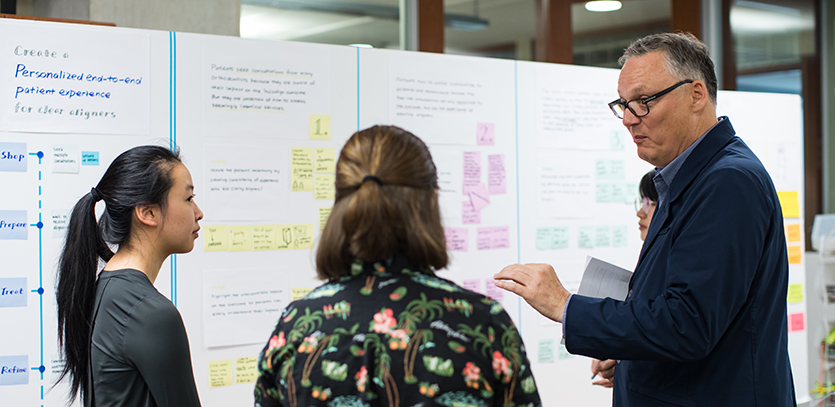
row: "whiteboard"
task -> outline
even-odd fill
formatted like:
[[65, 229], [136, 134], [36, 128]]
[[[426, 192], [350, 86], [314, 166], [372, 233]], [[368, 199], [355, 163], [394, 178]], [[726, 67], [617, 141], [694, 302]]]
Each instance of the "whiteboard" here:
[[[353, 132], [376, 124], [400, 125], [425, 140], [439, 169], [441, 211], [452, 263], [438, 274], [466, 287], [498, 298], [521, 331], [544, 405], [611, 405], [611, 390], [591, 386], [589, 359], [568, 354], [559, 343], [561, 326], [540, 316], [516, 296], [495, 290], [489, 278], [507, 264], [532, 261], [552, 263], [569, 290], [576, 290], [586, 255], [593, 255], [632, 270], [641, 246], [633, 205], [639, 179], [652, 166], [638, 159], [629, 135], [605, 104], [616, 97], [617, 70], [456, 56], [297, 43], [261, 41], [183, 33], [6, 20], [0, 21], [0, 115], [0, 150], [15, 158], [0, 160], [0, 183], [6, 190], [0, 203], [0, 221], [27, 226], [0, 232], [0, 283], [18, 296], [0, 299], [0, 318], [13, 334], [0, 336], [0, 363], [26, 367], [0, 381], [2, 397], [17, 406], [59, 406], [65, 403], [66, 385], [51, 388], [61, 365], [57, 350], [54, 294], [56, 265], [70, 208], [99, 178], [115, 156], [134, 145], [153, 144], [179, 148], [195, 183], [197, 199], [206, 214], [194, 251], [167, 260], [154, 285], [179, 308], [189, 336], [195, 379], [204, 407], [251, 404], [253, 364], [284, 305], [316, 286], [314, 255], [321, 227], [333, 202], [333, 164], [340, 148]], [[720, 92], [719, 113], [729, 115], [738, 132], [764, 162], [779, 190], [803, 195], [800, 100], [794, 96]], [[807, 394], [805, 326], [790, 332], [790, 351], [799, 401]], [[227, 299], [246, 294], [258, 299], [259, 317], [226, 318], [216, 310], [237, 306]], [[765, 126], [750, 102], [752, 97], [785, 107], [783, 121]], [[798, 263], [790, 265], [790, 283], [804, 285], [802, 251]], [[802, 248], [803, 200], [798, 200], [799, 216], [785, 219], [799, 229]], [[805, 315], [805, 300], [789, 303], [789, 315]]]

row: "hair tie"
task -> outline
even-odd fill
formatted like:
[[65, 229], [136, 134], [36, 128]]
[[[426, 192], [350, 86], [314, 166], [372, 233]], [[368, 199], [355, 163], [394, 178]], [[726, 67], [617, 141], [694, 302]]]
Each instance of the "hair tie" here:
[[94, 199], [94, 202], [97, 202], [103, 199], [103, 198], [96, 189], [97, 188], [93, 187], [90, 192], [91, 197]]
[[377, 183], [378, 185], [382, 186], [383, 184], [381, 180], [377, 177], [373, 175], [366, 175], [362, 180], [361, 185], [365, 183], [367, 181], [373, 181]]

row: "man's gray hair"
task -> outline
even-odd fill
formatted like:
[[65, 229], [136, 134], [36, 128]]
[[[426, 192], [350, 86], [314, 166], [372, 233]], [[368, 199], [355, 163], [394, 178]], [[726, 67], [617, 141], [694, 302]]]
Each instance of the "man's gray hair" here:
[[677, 32], [670, 33], [651, 34], [635, 41], [626, 49], [618, 61], [622, 67], [627, 60], [633, 57], [645, 55], [653, 52], [662, 51], [668, 72], [680, 80], [690, 79], [695, 80], [701, 80], [706, 84], [711, 101], [716, 105], [717, 95], [717, 81], [713, 62], [710, 57], [707, 46], [690, 33]]

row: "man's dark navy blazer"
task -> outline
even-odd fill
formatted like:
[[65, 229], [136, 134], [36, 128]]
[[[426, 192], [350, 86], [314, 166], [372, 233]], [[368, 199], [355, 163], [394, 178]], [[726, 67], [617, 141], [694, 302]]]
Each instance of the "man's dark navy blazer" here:
[[781, 209], [772, 181], [760, 161], [735, 133], [728, 119], [717, 124], [694, 149], [674, 178], [664, 202], [655, 211], [631, 284], [631, 291], [626, 301], [573, 296], [566, 312], [565, 343], [568, 351], [601, 359], [617, 359], [614, 381], [614, 406], [795, 406], [795, 395], [787, 348], [787, 296], [788, 263]]

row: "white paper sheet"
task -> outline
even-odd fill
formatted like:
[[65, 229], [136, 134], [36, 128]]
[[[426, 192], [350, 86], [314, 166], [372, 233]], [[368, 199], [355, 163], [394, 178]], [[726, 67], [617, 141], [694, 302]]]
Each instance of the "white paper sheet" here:
[[203, 275], [203, 294], [204, 336], [205, 346], [210, 347], [241, 345], [266, 342], [270, 333], [274, 328], [285, 306], [289, 304], [290, 292], [287, 283], [287, 275], [283, 268], [237, 270], [206, 270]]
[[198, 196], [205, 194], [205, 218], [212, 222], [221, 221], [236, 221], [281, 219], [287, 208], [290, 188], [288, 171], [289, 149], [285, 147], [274, 146], [206, 145], [204, 151], [204, 191], [196, 191]]
[[17, 24], [0, 25], [0, 38], [20, 38], [14, 42], [4, 42], [4, 63], [0, 65], [0, 116], [0, 130], [29, 132], [119, 134], [149, 134], [150, 86], [149, 37], [147, 33], [114, 30], [105, 35], [96, 30], [77, 27], [71, 36], [66, 34], [66, 28], [59, 24], [41, 25], [36, 29], [27, 29], [24, 37], [17, 31], [21, 29]]

